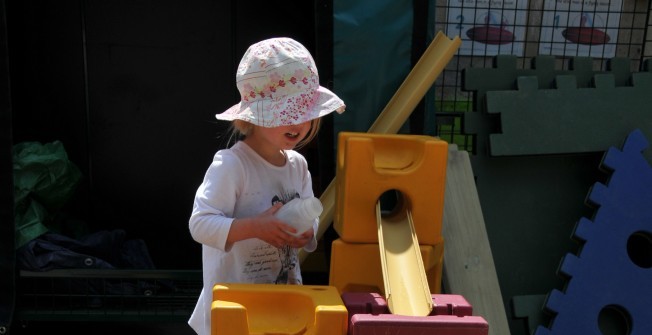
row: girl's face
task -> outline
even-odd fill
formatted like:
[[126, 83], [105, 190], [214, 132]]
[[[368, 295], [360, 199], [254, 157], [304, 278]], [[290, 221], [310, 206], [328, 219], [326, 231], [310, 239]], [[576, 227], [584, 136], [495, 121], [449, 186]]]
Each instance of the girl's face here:
[[251, 133], [245, 138], [245, 142], [248, 144], [264, 157], [266, 157], [266, 153], [271, 155], [278, 154], [280, 150], [287, 150], [294, 149], [299, 142], [308, 134], [312, 123], [308, 121], [297, 125], [282, 126], [270, 128], [255, 126]]

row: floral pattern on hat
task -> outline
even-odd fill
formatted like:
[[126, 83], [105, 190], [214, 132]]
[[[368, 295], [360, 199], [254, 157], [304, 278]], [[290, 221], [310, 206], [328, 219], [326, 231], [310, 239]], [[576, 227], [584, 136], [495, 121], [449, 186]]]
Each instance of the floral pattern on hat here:
[[[293, 74], [285, 74], [279, 71], [273, 71], [268, 74], [269, 80], [264, 86], [260, 87], [253, 86], [249, 81], [242, 84], [242, 93], [241, 97], [242, 101], [247, 102], [255, 101], [257, 99], [273, 98], [278, 95], [283, 95], [283, 92], [287, 91], [291, 92], [294, 91], [313, 90], [319, 86], [317, 76], [313, 71], [297, 69]], [[293, 85], [296, 87], [291, 87]]]
[[288, 38], [274, 38], [259, 42], [249, 47], [239, 64], [236, 76], [236, 85], [240, 93], [241, 101], [224, 112], [216, 115], [216, 119], [229, 120], [240, 119], [260, 126], [269, 127], [298, 124], [326, 115], [334, 111], [341, 113], [345, 107], [343, 101], [332, 92], [319, 85], [319, 77], [313, 58], [305, 47], [298, 42]]

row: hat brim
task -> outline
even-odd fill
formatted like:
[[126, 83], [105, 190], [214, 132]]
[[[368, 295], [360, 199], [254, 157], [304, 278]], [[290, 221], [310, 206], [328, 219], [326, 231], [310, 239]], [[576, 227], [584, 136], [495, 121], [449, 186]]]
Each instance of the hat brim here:
[[[232, 121], [238, 119], [263, 127], [274, 127], [299, 124], [324, 116], [333, 112], [341, 113], [344, 112], [345, 104], [336, 94], [324, 87], [319, 86], [308, 99], [305, 93], [292, 94], [279, 97], [265, 98], [250, 102], [244, 101], [234, 105], [225, 111], [216, 115], [217, 120]], [[299, 105], [297, 101], [303, 102]]]

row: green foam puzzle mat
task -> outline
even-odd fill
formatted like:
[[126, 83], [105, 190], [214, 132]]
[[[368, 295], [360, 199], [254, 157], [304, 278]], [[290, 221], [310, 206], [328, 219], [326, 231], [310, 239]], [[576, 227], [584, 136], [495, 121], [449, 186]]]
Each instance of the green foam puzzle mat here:
[[652, 72], [633, 73], [631, 77], [632, 86], [616, 86], [615, 76], [611, 74], [595, 74], [593, 80], [593, 87], [578, 87], [575, 75], [561, 75], [554, 77], [555, 89], [539, 89], [537, 76], [521, 76], [517, 78], [517, 90], [507, 91], [492, 91], [486, 93], [486, 106], [488, 114], [500, 114], [501, 134], [490, 134], [490, 156], [575, 153], [604, 151], [613, 143], [617, 143], [633, 129], [638, 128], [647, 133], [652, 133]]
[[[506, 310], [510, 310], [512, 297], [542, 293], [563, 286], [564, 282], [557, 274], [558, 261], [567, 253], [576, 251], [578, 245], [569, 238], [578, 219], [591, 214], [583, 202], [591, 185], [607, 177], [599, 168], [604, 152], [588, 140], [576, 143], [523, 145], [513, 140], [509, 155], [492, 155], [491, 135], [517, 135], [502, 122], [513, 122], [519, 112], [528, 113], [528, 108], [537, 111], [524, 123], [539, 140], [562, 135], [561, 128], [539, 130], [539, 122], [549, 114], [555, 115], [560, 105], [579, 105], [567, 92], [585, 90], [590, 91], [633, 90], [651, 85], [645, 81], [650, 72], [649, 60], [641, 72], [632, 72], [629, 59], [610, 59], [605, 71], [594, 71], [591, 58], [575, 58], [570, 61], [569, 70], [556, 70], [557, 62], [552, 56], [541, 56], [534, 58], [529, 69], [517, 69], [517, 57], [509, 55], [495, 56], [492, 68], [467, 68], [463, 70], [462, 89], [473, 93], [473, 110], [464, 114], [463, 133], [474, 137], [474, 151], [470, 158], [490, 244]], [[548, 104], [549, 109], [525, 103], [510, 105], [510, 99], [523, 94], [542, 95], [550, 93], [568, 95], [564, 98], [556, 97], [556, 104]], [[568, 143], [580, 136], [585, 136], [594, 129], [599, 137], [601, 124], [585, 117], [573, 120], [577, 133], [566, 135]], [[521, 319], [509, 319], [511, 335], [528, 335]], [[610, 145], [618, 145], [623, 139], [615, 140], [618, 134], [626, 134], [634, 129], [609, 129]], [[623, 115], [641, 113], [629, 110], [633, 102], [626, 102], [618, 112]], [[519, 145], [525, 148], [518, 154], [514, 154]], [[602, 150], [609, 148], [604, 140]], [[620, 127], [618, 122], [612, 128]]]

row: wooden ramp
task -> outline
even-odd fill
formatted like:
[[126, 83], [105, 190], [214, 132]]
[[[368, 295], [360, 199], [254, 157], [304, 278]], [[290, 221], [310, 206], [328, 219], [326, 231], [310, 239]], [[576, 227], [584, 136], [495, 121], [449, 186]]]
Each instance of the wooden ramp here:
[[467, 151], [458, 151], [456, 145], [449, 145], [447, 172], [442, 230], [442, 234], [446, 243], [442, 275], [442, 280], [444, 293], [463, 295], [473, 307], [473, 314], [482, 316], [489, 322], [489, 335], [509, 335], [510, 331], [497, 275], [487, 234], [469, 157]]

